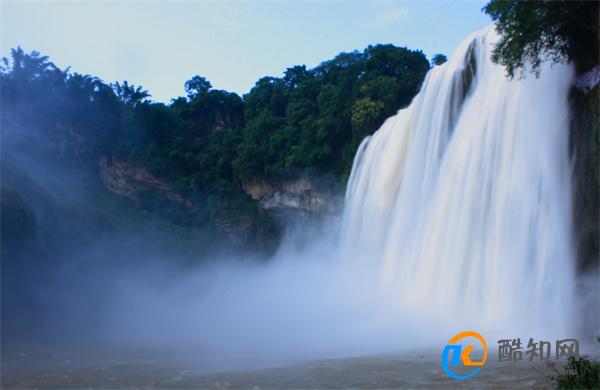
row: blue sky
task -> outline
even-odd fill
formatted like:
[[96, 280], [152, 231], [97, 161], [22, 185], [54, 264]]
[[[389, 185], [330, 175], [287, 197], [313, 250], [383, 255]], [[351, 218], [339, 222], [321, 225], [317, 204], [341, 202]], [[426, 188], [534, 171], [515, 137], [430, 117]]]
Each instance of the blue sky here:
[[468, 34], [489, 24], [491, 19], [480, 11], [486, 1], [408, 1], [390, 2], [320, 1], [239, 1], [235, 2], [165, 1], [121, 1], [53, 2], [2, 1], [1, 12], [1, 56], [8, 55], [10, 48], [20, 45], [27, 51], [37, 50], [48, 56], [61, 68], [71, 66], [73, 71], [95, 75], [108, 82], [127, 80], [148, 90], [154, 100], [167, 102], [173, 97], [184, 95], [183, 83], [196, 74], [206, 77], [214, 87], [244, 94], [263, 76], [281, 76], [287, 67], [302, 64], [313, 67], [343, 51], [361, 50], [370, 44], [387, 43], [423, 50], [428, 57], [439, 52], [449, 55]]

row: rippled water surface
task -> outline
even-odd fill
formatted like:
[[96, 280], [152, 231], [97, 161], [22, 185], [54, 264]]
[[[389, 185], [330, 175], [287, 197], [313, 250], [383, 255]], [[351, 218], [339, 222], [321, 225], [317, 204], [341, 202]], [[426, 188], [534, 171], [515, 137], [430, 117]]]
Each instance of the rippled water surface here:
[[328, 359], [290, 363], [280, 366], [265, 368], [256, 367], [256, 360], [229, 359], [225, 362], [210, 358], [205, 352], [188, 349], [161, 349], [112, 347], [104, 346], [63, 349], [34, 346], [5, 348], [3, 355], [2, 388], [164, 388], [251, 389], [358, 388], [454, 388], [458, 387], [477, 388], [551, 388], [549, 377], [553, 370], [546, 364], [525, 362], [511, 363], [498, 363], [495, 356], [482, 368], [481, 372], [471, 379], [459, 382], [448, 378], [443, 371], [437, 353], [372, 356]]

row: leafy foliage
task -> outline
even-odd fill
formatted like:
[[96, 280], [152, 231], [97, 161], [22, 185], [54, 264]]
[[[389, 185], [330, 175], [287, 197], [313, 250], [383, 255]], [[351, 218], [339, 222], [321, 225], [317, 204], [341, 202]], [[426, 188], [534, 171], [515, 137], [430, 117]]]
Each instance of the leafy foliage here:
[[203, 77], [196, 75], [190, 80], [185, 83], [185, 90], [188, 94], [188, 98], [192, 98], [197, 95], [207, 93], [212, 87], [211, 83]]
[[567, 364], [562, 372], [557, 371], [553, 379], [559, 389], [596, 389], [600, 388], [600, 362], [591, 360], [585, 357], [570, 357]]
[[596, 1], [573, 1], [559, 0], [547, 1], [491, 0], [483, 9], [495, 22], [501, 37], [493, 52], [493, 60], [506, 67], [507, 75], [512, 78], [518, 70], [522, 72], [530, 69], [539, 75], [541, 63], [547, 59], [556, 63], [574, 61], [579, 72], [586, 71], [598, 62], [599, 7], [600, 3]]
[[440, 53], [433, 55], [431, 62], [432, 65], [440, 65], [446, 62], [447, 62], [448, 59], [446, 55]]
[[233, 164], [235, 176], [240, 179], [262, 176], [276, 178], [302, 172], [325, 174], [335, 181], [344, 181], [349, 172], [354, 152], [362, 139], [376, 130], [385, 119], [407, 104], [418, 91], [429, 65], [424, 55], [419, 51], [413, 51], [388, 45], [368, 46], [364, 52], [343, 53], [311, 70], [298, 66], [287, 69], [283, 78], [266, 77], [258, 81], [249, 94], [244, 97], [246, 126], [243, 132], [243, 140], [237, 150], [238, 154]]
[[186, 97], [178, 97], [169, 104], [152, 102], [147, 91], [126, 81], [109, 84], [95, 77], [59, 69], [46, 57], [37, 52], [26, 53], [20, 48], [12, 49], [10, 59], [4, 58], [0, 68], [1, 118], [3, 146], [23, 150], [43, 157], [85, 163], [95, 167], [100, 156], [115, 156], [142, 166], [173, 184], [177, 190], [203, 204], [203, 223], [223, 219], [256, 218], [255, 205], [242, 190], [239, 182], [257, 177], [278, 179], [299, 173], [317, 173], [342, 184], [349, 172], [354, 153], [362, 138], [376, 130], [386, 118], [411, 101], [429, 68], [429, 63], [422, 52], [386, 45], [376, 45], [359, 52], [343, 53], [313, 69], [297, 66], [288, 68], [282, 78], [264, 77], [242, 98], [234, 93], [213, 89], [211, 83], [202, 76], [195, 76], [185, 83]]
[[127, 81], [125, 81], [121, 84], [118, 82], [114, 83], [112, 86], [119, 100], [125, 105], [130, 105], [135, 106], [141, 104], [145, 99], [150, 97], [150, 94], [140, 86], [129, 85]]

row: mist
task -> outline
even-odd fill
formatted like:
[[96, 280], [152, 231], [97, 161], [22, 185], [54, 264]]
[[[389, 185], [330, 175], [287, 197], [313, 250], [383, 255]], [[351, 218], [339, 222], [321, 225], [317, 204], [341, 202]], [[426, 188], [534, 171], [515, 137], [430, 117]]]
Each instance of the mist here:
[[[14, 186], [16, 172], [27, 177], [26, 184], [20, 183], [22, 193], [43, 194], [43, 199], [28, 198], [43, 239], [45, 252], [28, 251], [19, 254], [27, 263], [15, 293], [5, 289], [3, 305], [5, 344], [33, 342], [59, 349], [87, 345], [92, 354], [108, 345], [124, 349], [144, 348], [158, 359], [176, 352], [177, 358], [205, 372], [262, 368], [318, 359], [416, 352], [430, 354], [461, 329], [474, 326], [485, 329], [487, 336], [505, 337], [506, 333], [531, 331], [522, 324], [498, 323], [493, 326], [483, 320], [457, 318], [452, 309], [432, 311], [425, 306], [406, 306], [396, 287], [381, 283], [381, 272], [376, 258], [351, 252], [340, 246], [341, 215], [325, 217], [311, 223], [297, 224], [291, 219], [284, 239], [276, 253], [269, 258], [247, 254], [218, 245], [211, 253], [193, 253], [193, 246], [186, 240], [175, 249], [163, 244], [165, 231], [138, 225], [115, 228], [98, 227], [87, 219], [64, 212], [86, 203], [93, 194], [76, 183], [87, 183], [89, 173], [76, 167], [37, 161], [30, 157], [7, 150], [3, 157], [3, 180]], [[596, 327], [591, 309], [597, 304], [597, 282], [592, 275], [583, 275], [579, 284], [581, 297], [578, 312], [589, 314], [580, 322], [587, 349]], [[3, 276], [15, 280], [15, 271], [9, 269]]]
[[[147, 227], [128, 227], [124, 230], [100, 229], [96, 231], [75, 216], [56, 216], [47, 203], [33, 208], [34, 216], [51, 252], [19, 254], [27, 261], [27, 269], [19, 270], [23, 277], [15, 293], [5, 293], [5, 340], [9, 343], [27, 339], [52, 345], [109, 344], [125, 347], [176, 348], [195, 351], [198, 366], [206, 365], [216, 369], [268, 366], [309, 359], [393, 352], [435, 342], [439, 330], [432, 329], [419, 339], [414, 337], [423, 333], [422, 319], [393, 309], [395, 301], [375, 283], [374, 269], [368, 262], [360, 263], [340, 256], [337, 245], [340, 217], [335, 216], [311, 225], [303, 225], [302, 234], [292, 227], [277, 253], [268, 259], [220, 248], [210, 255], [198, 254], [198, 259], [161, 247], [160, 230], [149, 232]], [[2, 168], [28, 173], [28, 177], [46, 197], [60, 204], [59, 210], [74, 208], [86, 201], [91, 194], [70, 184], [82, 180], [80, 171], [36, 162], [28, 158], [8, 158]], [[23, 303], [24, 290], [31, 305]], [[409, 322], [416, 322], [411, 331]]]

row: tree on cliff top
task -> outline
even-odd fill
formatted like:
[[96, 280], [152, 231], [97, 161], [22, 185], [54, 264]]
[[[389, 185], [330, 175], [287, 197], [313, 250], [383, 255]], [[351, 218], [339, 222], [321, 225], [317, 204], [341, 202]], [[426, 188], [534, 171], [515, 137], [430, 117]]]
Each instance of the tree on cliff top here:
[[439, 54], [435, 54], [431, 60], [431, 64], [434, 65], [440, 65], [444, 63], [448, 60], [447, 56], [441, 53], [437, 53]]
[[505, 66], [507, 75], [512, 78], [518, 70], [522, 74], [529, 69], [539, 76], [540, 64], [545, 60], [550, 60], [556, 63], [574, 62], [578, 73], [585, 72], [598, 63], [599, 33], [599, 1], [545, 1], [491, 0], [482, 10], [492, 18], [501, 37], [494, 49], [492, 58], [495, 62]]

